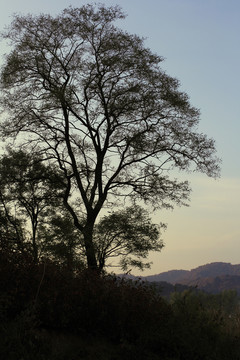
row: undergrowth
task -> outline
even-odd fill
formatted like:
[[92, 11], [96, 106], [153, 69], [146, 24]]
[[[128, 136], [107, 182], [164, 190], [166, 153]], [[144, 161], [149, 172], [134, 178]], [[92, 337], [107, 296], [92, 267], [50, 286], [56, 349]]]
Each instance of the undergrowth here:
[[83, 269], [71, 273], [66, 269], [48, 261], [35, 265], [28, 257], [24, 258], [13, 255], [0, 254], [0, 357], [10, 360], [44, 360], [83, 359], [116, 360], [120, 359], [183, 360], [240, 360], [240, 317], [237, 308], [230, 314], [223, 307], [212, 302], [212, 298], [188, 291], [173, 294], [171, 301], [167, 301], [146, 284], [139, 281], [124, 280], [112, 275], [102, 275]]

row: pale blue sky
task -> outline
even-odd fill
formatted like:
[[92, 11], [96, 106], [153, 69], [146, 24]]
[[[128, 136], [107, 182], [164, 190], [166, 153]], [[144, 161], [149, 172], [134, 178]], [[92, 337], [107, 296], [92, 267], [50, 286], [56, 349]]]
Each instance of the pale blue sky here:
[[[191, 204], [189, 208], [179, 208], [171, 212], [160, 212], [154, 215], [154, 221], [164, 221], [168, 223], [168, 229], [164, 236], [166, 246], [162, 253], [150, 256], [154, 262], [151, 270], [145, 273], [157, 273], [175, 268], [189, 269], [208, 262], [221, 261], [240, 263], [240, 143], [238, 139], [240, 131], [240, 92], [239, 88], [240, 80], [240, 0], [104, 0], [100, 2], [107, 5], [120, 4], [128, 17], [118, 25], [131, 32], [146, 37], [146, 46], [150, 47], [152, 51], [164, 57], [163, 69], [170, 75], [178, 78], [181, 83], [181, 88], [189, 94], [192, 105], [201, 109], [200, 131], [215, 139], [219, 155], [222, 159], [222, 175], [220, 180], [215, 181], [200, 174], [185, 175], [191, 182], [193, 191]], [[44, 0], [40, 1], [30, 0], [9, 0], [0, 5], [0, 29], [10, 22], [12, 13], [31, 13], [48, 12], [54, 15], [70, 5], [77, 7], [92, 1], [68, 0]], [[2, 46], [0, 50], [1, 54], [7, 49]]]

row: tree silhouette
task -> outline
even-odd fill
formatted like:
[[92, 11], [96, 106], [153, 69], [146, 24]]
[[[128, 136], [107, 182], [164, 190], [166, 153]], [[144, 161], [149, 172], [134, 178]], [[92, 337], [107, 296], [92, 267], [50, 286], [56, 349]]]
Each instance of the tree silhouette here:
[[62, 209], [52, 216], [49, 222], [49, 226], [45, 232], [45, 234], [43, 230], [42, 235], [45, 243], [44, 252], [47, 258], [55, 260], [59, 264], [66, 266], [68, 270], [72, 271], [78, 267], [85, 267], [86, 261], [84, 254], [84, 250], [83, 239], [82, 235], [74, 225], [73, 220], [71, 216], [66, 210]]
[[[26, 242], [30, 242], [31, 250], [33, 254], [34, 261], [37, 262], [39, 257], [39, 252], [42, 246], [40, 236], [38, 236], [39, 229], [39, 225], [45, 224], [46, 225], [50, 217], [61, 205], [62, 180], [54, 167], [42, 163], [41, 157], [19, 150], [20, 151], [9, 150], [9, 152], [3, 155], [0, 160], [0, 202], [7, 221], [14, 227], [16, 237], [23, 248], [27, 246]], [[30, 228], [30, 237], [27, 236], [27, 229]]]
[[[189, 185], [187, 181], [179, 181], [171, 176], [171, 169], [188, 170], [194, 169], [213, 177], [218, 176], [219, 171], [218, 160], [215, 156], [215, 146], [213, 140], [198, 132], [199, 111], [190, 105], [188, 96], [179, 90], [179, 82], [165, 73], [160, 66], [162, 58], [154, 54], [144, 46], [143, 40], [116, 27], [113, 22], [125, 17], [119, 6], [109, 7], [88, 5], [80, 8], [67, 8], [59, 16], [41, 15], [16, 16], [3, 37], [11, 41], [12, 49], [6, 57], [1, 74], [2, 104], [5, 119], [2, 123], [2, 132], [5, 137], [12, 136], [18, 138], [22, 145], [37, 149], [60, 168], [65, 179], [64, 203], [74, 220], [75, 225], [83, 236], [88, 267], [97, 269], [97, 262], [93, 239], [94, 227], [98, 216], [103, 207], [116, 205], [127, 198], [135, 202], [144, 202], [155, 208], [171, 208], [175, 204], [181, 205], [187, 202], [189, 195]], [[77, 208], [72, 201], [73, 193], [78, 199]]]
[[150, 251], [161, 251], [164, 245], [160, 237], [160, 229], [167, 227], [163, 224], [157, 225], [152, 223], [147, 211], [139, 206], [132, 206], [105, 216], [100, 221], [97, 225], [94, 234], [94, 242], [97, 258], [99, 268], [102, 269], [107, 265], [106, 261], [113, 258], [118, 259], [118, 264], [109, 264], [112, 266], [116, 266], [120, 267], [125, 271], [130, 267], [137, 267], [142, 269], [150, 267], [150, 263], [144, 263], [144, 259], [146, 259]]

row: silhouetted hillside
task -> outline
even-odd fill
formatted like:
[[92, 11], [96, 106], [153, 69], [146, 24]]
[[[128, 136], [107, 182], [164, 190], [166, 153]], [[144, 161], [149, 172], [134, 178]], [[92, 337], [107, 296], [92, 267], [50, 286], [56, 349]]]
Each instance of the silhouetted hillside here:
[[240, 265], [233, 265], [229, 263], [217, 262], [213, 262], [215, 263], [212, 263], [197, 267], [197, 268], [193, 269], [186, 274], [185, 275], [181, 280], [180, 278], [180, 282], [185, 284], [188, 285], [194, 285], [198, 284], [198, 281], [204, 278], [213, 278], [221, 276], [229, 275], [230, 276], [240, 276]]
[[203, 278], [196, 281], [196, 286], [200, 289], [205, 291], [209, 293], [216, 294], [226, 290], [236, 290], [239, 296], [240, 294], [240, 276], [232, 275], [221, 275], [223, 276], [218, 276], [214, 278]]
[[[204, 265], [203, 265], [189, 271], [187, 270], [174, 270], [150, 276], [142, 277], [140, 279], [151, 282], [158, 283], [159, 290], [162, 286], [163, 295], [168, 295], [172, 291], [176, 290], [181, 292], [185, 288], [178, 287], [181, 285], [187, 287], [197, 288], [206, 291], [210, 293], [218, 293], [225, 290], [236, 290], [240, 296], [240, 265], [233, 265], [229, 263], [219, 262], [216, 262]], [[135, 277], [129, 276], [133, 279]]]
[[184, 276], [188, 276], [189, 271], [185, 270], [173, 270], [165, 272], [155, 275], [144, 277], [144, 279], [148, 281], [153, 282], [165, 281], [169, 283], [174, 284], [178, 283], [180, 281], [186, 277]]
[[174, 285], [164, 281], [154, 282], [150, 282], [149, 280], [149, 282], [156, 291], [162, 296], [166, 298], [170, 298], [171, 294], [175, 292], [182, 293], [183, 291], [191, 289], [192, 291], [197, 292], [198, 292], [198, 289], [194, 287], [191, 287], [186, 285], [180, 284], [176, 284]]

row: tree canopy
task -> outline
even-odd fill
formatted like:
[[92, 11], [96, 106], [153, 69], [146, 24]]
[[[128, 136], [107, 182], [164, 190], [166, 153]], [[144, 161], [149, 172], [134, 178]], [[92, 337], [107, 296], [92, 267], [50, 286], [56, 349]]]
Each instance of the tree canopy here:
[[161, 230], [166, 228], [166, 224], [161, 224], [157, 225], [152, 223], [150, 218], [148, 212], [139, 206], [132, 206], [122, 210], [117, 211], [103, 217], [97, 225], [94, 234], [94, 244], [99, 268], [102, 269], [106, 266], [106, 261], [117, 258], [120, 263], [110, 263], [109, 266], [117, 266], [126, 271], [131, 266], [142, 269], [150, 267], [150, 263], [144, 261], [148, 255], [149, 251], [161, 251], [164, 245], [162, 240], [160, 238]]
[[[180, 181], [170, 175], [173, 169], [199, 171], [213, 177], [219, 176], [219, 162], [215, 155], [216, 151], [214, 141], [198, 131], [199, 111], [190, 105], [188, 95], [180, 91], [178, 80], [167, 75], [161, 68], [162, 58], [144, 46], [143, 39], [122, 30], [114, 25], [114, 21], [125, 18], [119, 6], [111, 7], [87, 5], [80, 8], [69, 7], [56, 17], [43, 14], [39, 15], [15, 16], [12, 23], [3, 36], [11, 42], [11, 50], [5, 59], [1, 74], [1, 104], [3, 112], [2, 131], [3, 136], [14, 137], [24, 146], [33, 149], [50, 161], [58, 165], [65, 179], [64, 203], [71, 215], [77, 228], [83, 236], [88, 266], [92, 268], [98, 267], [93, 238], [94, 229], [98, 215], [105, 206], [113, 206], [127, 199], [135, 203], [144, 202], [155, 208], [172, 208], [174, 204], [186, 204], [190, 189], [187, 181]], [[78, 201], [73, 202], [73, 193]]]

